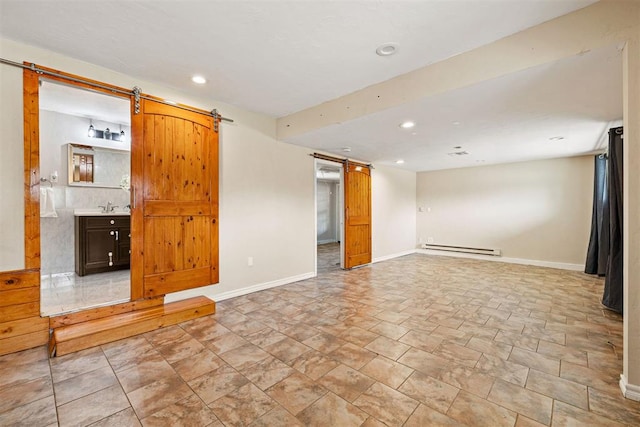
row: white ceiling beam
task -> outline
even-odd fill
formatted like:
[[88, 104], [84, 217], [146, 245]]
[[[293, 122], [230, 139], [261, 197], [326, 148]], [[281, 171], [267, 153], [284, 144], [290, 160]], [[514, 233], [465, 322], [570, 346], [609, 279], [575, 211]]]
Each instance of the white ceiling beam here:
[[463, 87], [546, 63], [552, 62], [600, 47], [623, 42], [635, 36], [640, 20], [640, 2], [633, 0], [604, 0], [587, 7], [536, 26], [489, 44], [338, 98], [278, 119], [277, 124], [278, 139], [285, 140], [328, 125], [337, 124], [434, 95]]

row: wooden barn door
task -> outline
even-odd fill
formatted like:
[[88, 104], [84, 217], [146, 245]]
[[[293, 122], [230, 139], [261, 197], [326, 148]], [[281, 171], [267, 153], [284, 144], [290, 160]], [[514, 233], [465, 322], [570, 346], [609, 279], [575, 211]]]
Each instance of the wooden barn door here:
[[371, 176], [369, 167], [347, 162], [344, 169], [345, 213], [345, 221], [344, 268], [349, 269], [362, 265], [370, 263], [372, 258], [371, 243]]
[[132, 159], [132, 169], [141, 171], [131, 181], [135, 189], [133, 194], [132, 229], [132, 300], [142, 297], [146, 298], [216, 283], [218, 279], [218, 135], [211, 116], [148, 100], [141, 100], [141, 113], [134, 115]]

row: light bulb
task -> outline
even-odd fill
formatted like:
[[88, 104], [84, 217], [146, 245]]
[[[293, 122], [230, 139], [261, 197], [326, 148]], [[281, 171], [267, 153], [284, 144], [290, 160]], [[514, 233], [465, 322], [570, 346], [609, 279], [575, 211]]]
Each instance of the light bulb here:
[[92, 124], [89, 127], [88, 132], [88, 136], [91, 137], [95, 137], [95, 130]]

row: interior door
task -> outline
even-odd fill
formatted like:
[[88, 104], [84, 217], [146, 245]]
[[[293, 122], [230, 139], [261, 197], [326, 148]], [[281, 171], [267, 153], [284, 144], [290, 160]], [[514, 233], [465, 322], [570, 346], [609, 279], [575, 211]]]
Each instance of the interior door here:
[[345, 216], [344, 268], [349, 269], [362, 265], [370, 263], [372, 258], [371, 251], [371, 176], [369, 167], [351, 163], [347, 163], [344, 168]]
[[133, 116], [132, 179], [134, 190], [132, 197], [132, 299], [156, 296], [211, 284], [218, 282], [218, 134], [214, 127], [214, 117], [149, 100], [141, 100], [140, 113]]

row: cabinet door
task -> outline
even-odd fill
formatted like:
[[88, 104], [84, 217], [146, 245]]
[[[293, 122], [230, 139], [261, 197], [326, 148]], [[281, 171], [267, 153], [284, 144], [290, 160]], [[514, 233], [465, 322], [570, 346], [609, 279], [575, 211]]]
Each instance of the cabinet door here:
[[113, 228], [90, 228], [85, 230], [85, 268], [89, 270], [101, 268], [108, 268], [114, 264], [116, 255], [115, 246], [115, 238], [110, 234]]
[[128, 266], [130, 263], [130, 227], [120, 227], [118, 230], [118, 240], [116, 246], [116, 260], [115, 265], [122, 266]]

